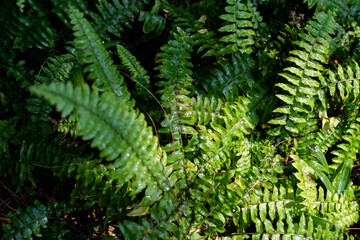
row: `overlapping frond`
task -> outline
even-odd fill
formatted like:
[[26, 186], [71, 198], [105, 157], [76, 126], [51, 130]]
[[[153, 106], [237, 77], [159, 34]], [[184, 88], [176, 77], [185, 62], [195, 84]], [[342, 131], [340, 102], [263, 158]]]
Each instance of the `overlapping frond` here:
[[[149, 78], [145, 69], [141, 66], [139, 61], [135, 58], [135, 56], [130, 53], [126, 48], [121, 45], [117, 45], [117, 51], [122, 63], [130, 73], [132, 78], [133, 78], [138, 82], [136, 85], [137, 93], [138, 91], [140, 95], [144, 95], [146, 96], [144, 87], [148, 89], [149, 90], [151, 90]], [[143, 86], [138, 85], [139, 82]]]
[[323, 188], [319, 188], [316, 202], [317, 206], [316, 208], [317, 214], [316, 216], [321, 218], [333, 224], [338, 228], [342, 230], [350, 226], [354, 223], [358, 221], [359, 217], [359, 206], [355, 198], [354, 188], [351, 183], [341, 194], [333, 193], [327, 190], [325, 195]]
[[13, 46], [23, 51], [28, 48], [49, 49], [55, 47], [55, 42], [57, 35], [56, 31], [49, 21], [42, 21], [43, 16], [47, 14], [47, 10], [39, 7], [35, 1], [30, 1], [26, 10], [26, 14], [22, 14], [17, 8], [13, 2], [4, 2], [4, 5], [0, 9], [0, 14], [5, 17], [1, 18], [0, 22], [2, 26], [3, 31], [1, 32], [6, 36], [13, 42]]
[[47, 217], [48, 211], [47, 207], [36, 200], [34, 207], [30, 207], [25, 210], [21, 209], [17, 212], [18, 216], [13, 214], [9, 214], [9, 218], [11, 219], [13, 223], [16, 227], [13, 228], [9, 225], [4, 225], [6, 233], [3, 237], [9, 239], [33, 239], [33, 237], [42, 237], [41, 230], [43, 228], [47, 228], [48, 219]]
[[[354, 17], [360, 7], [356, 0], [303, 0], [318, 6], [314, 11], [289, 1], [213, 0], [186, 1], [176, 0], [103, 0], [92, 3], [81, 0], [20, 0], [0, 7], [5, 36], [1, 43], [0, 60], [0, 104], [3, 108], [0, 113], [0, 174], [10, 186], [7, 194], [16, 199], [10, 188], [25, 192], [26, 203], [5, 200], [0, 206], [0, 210], [30, 206], [9, 216], [1, 226], [6, 238], [70, 238], [76, 235], [69, 227], [72, 222], [90, 237], [137, 239], [350, 239], [348, 229], [359, 220], [358, 189], [352, 185], [351, 173], [359, 157], [360, 121], [359, 109], [360, 95], [360, 67], [351, 59], [356, 59], [360, 33]], [[53, 196], [43, 195], [39, 198], [32, 193], [43, 191], [44, 184], [51, 185]], [[149, 121], [158, 129], [156, 138], [148, 125]], [[314, 17], [306, 23], [302, 16], [314, 12]], [[350, 7], [332, 12], [335, 5]], [[345, 13], [350, 11], [348, 20], [339, 20]], [[48, 203], [48, 207], [38, 203], [35, 198]], [[139, 108], [135, 110], [130, 91]], [[103, 236], [106, 229], [115, 236]], [[61, 114], [56, 113], [50, 105], [54, 106]], [[49, 179], [56, 184], [47, 184]]]
[[250, 236], [245, 230], [249, 227], [254, 226], [257, 233], [250, 234], [256, 239], [263, 235], [274, 238], [282, 236], [286, 239], [295, 233], [301, 239], [343, 239], [346, 227], [357, 221], [359, 217], [358, 211], [359, 207], [355, 200], [354, 191], [351, 187], [342, 195], [332, 194], [329, 190], [325, 194], [323, 189], [315, 190], [313, 213], [309, 215], [303, 208], [303, 202], [299, 201], [297, 193], [291, 188], [286, 188], [280, 185], [280, 189], [276, 187], [270, 191], [266, 189], [246, 197], [246, 200], [239, 207], [233, 219], [235, 225], [239, 225], [239, 233]]
[[95, 5], [100, 13], [90, 12], [90, 16], [93, 21], [93, 26], [96, 30], [97, 34], [106, 39], [110, 39], [110, 35], [114, 35], [119, 39], [122, 35], [125, 30], [131, 29], [133, 24], [138, 16], [139, 12], [145, 7], [143, 1], [114, 0], [104, 0]]
[[250, 90], [255, 90], [255, 82], [252, 76], [251, 71], [255, 65], [254, 60], [248, 55], [239, 53], [237, 56], [233, 55], [230, 62], [224, 62], [221, 67], [221, 69], [214, 69], [210, 70], [211, 75], [206, 78], [202, 80], [201, 84], [206, 92], [210, 95], [217, 97], [225, 97], [225, 100], [232, 102], [241, 93], [245, 92], [249, 95], [256, 95], [256, 91], [254, 92]]
[[[86, 140], [92, 140], [92, 146], [98, 148], [101, 152], [100, 156], [113, 163], [106, 165], [110, 168], [116, 168], [118, 175], [117, 180], [119, 184], [124, 183], [136, 176], [134, 183], [133, 181], [134, 192], [138, 192], [145, 188], [147, 184], [159, 184], [159, 188], [164, 190], [164, 179], [161, 170], [160, 158], [157, 149], [157, 143], [152, 134], [151, 129], [147, 128], [143, 115], [138, 115], [127, 106], [116, 100], [116, 97], [111, 93], [102, 94], [100, 97], [96, 91], [91, 91], [88, 86], [74, 88], [71, 83], [55, 85], [54, 83], [49, 85], [42, 85], [32, 88], [32, 91], [38, 95], [42, 96], [56, 106], [57, 110], [62, 112], [62, 116], [65, 117], [70, 115], [78, 117], [77, 129], [80, 135]], [[156, 201], [157, 198], [155, 194], [149, 201]], [[150, 189], [155, 190], [153, 185]], [[157, 197], [161, 193], [160, 189]]]
[[159, 78], [163, 78], [167, 79], [156, 84], [162, 89], [158, 91], [161, 95], [162, 106], [170, 110], [170, 114], [166, 117], [162, 123], [163, 128], [162, 132], [172, 133], [175, 140], [175, 145], [182, 146], [180, 134], [190, 134], [194, 133], [192, 129], [181, 124], [180, 117], [181, 109], [186, 108], [186, 106], [193, 102], [189, 96], [189, 90], [192, 84], [191, 71], [190, 67], [193, 67], [192, 63], [188, 60], [191, 58], [190, 53], [192, 50], [192, 40], [186, 32], [178, 28], [178, 33], [174, 33], [173, 35], [175, 39], [170, 41], [161, 48], [163, 52], [157, 55], [161, 58], [156, 62], [162, 64], [155, 68], [160, 71]]
[[63, 55], [52, 57], [50, 57], [47, 64], [43, 69], [43, 71], [46, 75], [46, 77], [43, 76], [39, 77], [39, 80], [44, 83], [57, 82], [64, 82], [68, 80], [70, 78], [72, 69], [73, 69], [75, 61], [75, 56], [69, 53]]
[[326, 13], [322, 12], [315, 15], [314, 20], [309, 21], [307, 27], [305, 28], [307, 32], [299, 34], [301, 41], [295, 41], [294, 44], [299, 46], [299, 50], [294, 50], [290, 52], [292, 56], [288, 58], [288, 61], [293, 62], [295, 66], [287, 67], [280, 75], [286, 79], [287, 83], [279, 83], [275, 85], [279, 87], [284, 91], [284, 94], [277, 94], [277, 97], [285, 103], [285, 104], [273, 111], [281, 114], [280, 116], [269, 121], [269, 123], [284, 126], [287, 131], [294, 135], [308, 133], [317, 129], [313, 113], [317, 98], [322, 98], [320, 90], [320, 81], [323, 77], [321, 72], [325, 69], [323, 65], [328, 63], [328, 60], [331, 53], [330, 44], [336, 23], [331, 13]]
[[357, 62], [354, 62], [354, 66], [348, 66], [344, 68], [340, 65], [338, 65], [337, 72], [335, 73], [329, 69], [329, 80], [325, 83], [324, 88], [327, 88], [331, 96], [334, 98], [336, 94], [340, 95], [341, 100], [344, 102], [353, 102], [355, 103], [359, 101], [360, 89], [360, 68]]
[[222, 54], [227, 54], [238, 51], [249, 54], [253, 51], [250, 46], [255, 43], [251, 36], [255, 35], [255, 31], [253, 29], [253, 24], [251, 20], [252, 16], [251, 12], [249, 12], [247, 5], [243, 3], [239, 0], [227, 0], [228, 6], [224, 9], [227, 13], [220, 16], [220, 18], [228, 22], [230, 24], [222, 26], [218, 31], [223, 32], [230, 33], [220, 38], [220, 42], [230, 43], [229, 45], [218, 51]]
[[201, 131], [200, 136], [201, 141], [200, 146], [203, 152], [203, 158], [211, 164], [218, 171], [224, 163], [229, 164], [229, 158], [235, 153], [241, 155], [247, 151], [246, 148], [239, 152], [235, 149], [241, 149], [241, 146], [247, 142], [245, 135], [250, 133], [258, 123], [259, 119], [256, 113], [256, 105], [251, 102], [250, 100], [245, 97], [238, 97], [234, 103], [228, 106], [222, 107], [223, 115], [221, 119], [224, 124], [212, 122], [210, 125], [212, 130], [210, 131], [203, 126], [200, 126]]
[[74, 46], [79, 52], [81, 59], [84, 64], [88, 64], [84, 71], [89, 73], [89, 78], [96, 79], [92, 86], [92, 87], [100, 90], [101, 91], [111, 91], [117, 98], [119, 100], [132, 106], [134, 103], [130, 104], [130, 94], [124, 84], [124, 80], [123, 76], [119, 74], [103, 44], [98, 36], [94, 31], [90, 24], [84, 17], [80, 11], [70, 6], [71, 15], [70, 16], [73, 27], [75, 39], [74, 42]]

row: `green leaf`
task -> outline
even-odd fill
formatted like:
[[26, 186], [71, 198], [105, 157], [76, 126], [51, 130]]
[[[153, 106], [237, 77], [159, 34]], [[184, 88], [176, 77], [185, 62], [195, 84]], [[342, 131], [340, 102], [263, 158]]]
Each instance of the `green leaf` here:
[[338, 194], [341, 194], [346, 188], [349, 183], [350, 176], [352, 168], [353, 162], [353, 160], [351, 159], [347, 159], [343, 164], [339, 166], [339, 171], [337, 171], [339, 176], [336, 182], [336, 188], [335, 192]]
[[[107, 166], [111, 169], [115, 168], [117, 173], [117, 179], [120, 184], [128, 181], [136, 175], [134, 190], [140, 191], [146, 187], [147, 183], [150, 179], [161, 186], [164, 180], [164, 176], [161, 170], [162, 169], [157, 149], [157, 142], [144, 120], [144, 116], [135, 112], [119, 101], [117, 101], [115, 96], [111, 93], [102, 94], [101, 98], [96, 90], [91, 92], [87, 85], [74, 88], [70, 82], [66, 84], [56, 84], [33, 86], [30, 90], [34, 93], [45, 98], [55, 105], [58, 111], [62, 111], [64, 117], [71, 114], [80, 118], [76, 126], [80, 136], [85, 140], [92, 140], [91, 147], [97, 147], [100, 151], [100, 156], [110, 161], [116, 160]], [[90, 174], [86, 178], [88, 184], [90, 180]], [[142, 146], [140, 149], [139, 144]]]
[[130, 94], [124, 84], [124, 79], [122, 75], [120, 75], [110, 58], [109, 54], [106, 50], [99, 37], [95, 32], [88, 21], [84, 17], [83, 13], [71, 6], [69, 7], [71, 14], [69, 15], [73, 27], [75, 39], [74, 42], [74, 46], [79, 52], [82, 60], [85, 64], [89, 64], [84, 70], [89, 73], [89, 78], [93, 78], [96, 79], [92, 87], [100, 90], [101, 91], [111, 91], [118, 99], [124, 103], [129, 104], [130, 107], [134, 106], [134, 101], [130, 102]]
[[143, 216], [149, 214], [150, 210], [150, 208], [149, 206], [145, 206], [141, 204], [135, 204], [129, 207], [130, 210], [131, 208], [131, 212], [127, 213], [127, 216], [132, 217]]
[[[334, 192], [334, 190], [332, 186], [331, 182], [327, 176], [324, 173], [322, 169], [322, 166], [324, 166], [320, 164], [315, 161], [310, 160], [312, 159], [304, 158], [304, 161], [313, 169], [315, 173], [320, 179], [324, 184], [327, 190]], [[320, 153], [316, 154], [319, 155]]]
[[278, 117], [267, 122], [270, 124], [285, 125], [286, 125], [288, 117], [285, 115]]

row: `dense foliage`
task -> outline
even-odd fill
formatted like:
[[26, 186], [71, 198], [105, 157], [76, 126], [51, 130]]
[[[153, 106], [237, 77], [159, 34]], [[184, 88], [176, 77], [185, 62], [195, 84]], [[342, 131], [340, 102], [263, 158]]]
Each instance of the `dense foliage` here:
[[300, 0], [296, 1], [274, 0], [154, 0], [102, 0], [94, 1], [72, 0], [19, 0], [5, 2], [0, 6], [2, 33], [0, 39], [0, 120], [0, 218], [2, 225], [0, 232], [4, 239], [302, 239], [350, 239], [355, 236], [350, 227], [359, 221], [358, 185], [351, 174], [359, 159], [360, 141], [360, 2], [356, 0]]

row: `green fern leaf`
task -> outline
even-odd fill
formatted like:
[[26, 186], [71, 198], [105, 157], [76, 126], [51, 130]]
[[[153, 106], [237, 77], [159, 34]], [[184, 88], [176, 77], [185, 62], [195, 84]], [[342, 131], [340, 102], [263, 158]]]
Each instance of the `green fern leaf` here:
[[[276, 95], [285, 103], [286, 112], [278, 110], [275, 111], [286, 113], [280, 117], [283, 120], [280, 122], [275, 119], [268, 123], [285, 125], [285, 129], [293, 135], [303, 134], [307, 134], [317, 129], [316, 122], [313, 115], [318, 93], [320, 97], [324, 95], [320, 90], [322, 78], [323, 64], [327, 63], [331, 52], [330, 45], [331, 35], [335, 33], [334, 30], [337, 25], [332, 13], [317, 13], [314, 17], [314, 21], [310, 21], [306, 28], [307, 32], [298, 34], [302, 41], [295, 41], [294, 44], [299, 46], [299, 50], [291, 51], [292, 56], [286, 59], [296, 65], [293, 67], [284, 68], [285, 73], [279, 74], [288, 81], [284, 83], [275, 84], [283, 90], [285, 94]], [[325, 105], [324, 100], [321, 105]]]
[[112, 1], [108, 0], [104, 0], [96, 4], [97, 9], [99, 13], [97, 13], [89, 10], [89, 14], [92, 19], [92, 25], [96, 31], [99, 36], [103, 39], [111, 39], [112, 35], [119, 39], [121, 38], [124, 31], [132, 28], [132, 25], [135, 21], [139, 12], [144, 9], [144, 1], [139, 1], [117, 0]]
[[220, 18], [230, 23], [218, 29], [220, 32], [224, 32], [231, 33], [227, 35], [220, 38], [220, 41], [232, 44], [218, 51], [222, 54], [227, 54], [238, 51], [249, 54], [254, 51], [249, 47], [255, 43], [252, 37], [256, 33], [253, 29], [253, 24], [251, 20], [252, 16], [251, 12], [248, 11], [248, 7], [239, 0], [227, 0], [228, 5], [225, 9], [227, 14], [220, 15]]
[[139, 21], [144, 21], [143, 30], [144, 33], [147, 34], [155, 30], [155, 34], [158, 35], [163, 31], [165, 27], [166, 19], [163, 17], [151, 12], [142, 11], [140, 12]]
[[9, 214], [8, 215], [12, 222], [14, 226], [12, 227], [6, 224], [3, 225], [3, 229], [5, 232], [4, 238], [9, 239], [23, 239], [30, 240], [37, 237], [43, 237], [40, 230], [43, 228], [47, 228], [48, 218], [49, 212], [48, 208], [37, 200], [34, 201], [35, 207], [31, 206], [25, 209], [27, 210], [21, 209], [17, 210], [17, 215]]
[[337, 88], [339, 94], [343, 102], [351, 101], [355, 103], [359, 101], [360, 89], [360, 68], [358, 64], [354, 61], [354, 66], [355, 74], [353, 70], [353, 67], [349, 66], [345, 69], [340, 65], [338, 65], [337, 74], [336, 74], [329, 70], [329, 79], [331, 81], [324, 86], [328, 87], [331, 96], [334, 96]]
[[202, 98], [198, 97], [197, 99], [193, 98], [191, 103], [182, 109], [181, 108], [179, 113], [181, 117], [180, 122], [189, 125], [194, 125], [196, 121], [198, 125], [204, 124], [203, 125], [207, 126], [210, 122], [217, 123], [219, 118], [223, 115], [221, 110], [223, 103], [220, 99], [216, 99], [215, 97], [210, 98], [210, 99], [206, 97]]
[[[114, 95], [110, 93], [102, 94], [100, 98], [97, 91], [90, 92], [89, 86], [73, 88], [71, 83], [58, 85], [53, 83], [47, 86], [43, 85], [30, 88], [33, 92], [49, 100], [51, 104], [55, 105], [58, 111], [61, 111], [63, 117], [72, 116], [77, 116], [79, 120], [76, 126], [79, 133], [85, 140], [92, 140], [92, 146], [97, 148], [101, 151], [100, 156], [114, 162], [110, 163], [108, 168], [116, 168], [118, 173], [117, 179], [119, 183], [125, 183], [135, 176], [134, 187], [134, 193], [138, 192], [145, 188], [149, 178], [155, 184], [159, 184], [160, 189], [164, 189], [164, 177], [160, 170], [162, 169], [157, 150], [157, 142], [152, 134], [151, 129], [147, 128], [143, 115], [138, 115], [122, 103], [117, 101]], [[158, 195], [152, 195], [148, 201], [156, 201]]]
[[318, 186], [312, 178], [312, 174], [314, 174], [314, 173], [313, 169], [309, 167], [306, 163], [297, 156], [292, 155], [293, 160], [294, 158], [294, 162], [292, 165], [299, 171], [294, 174], [299, 181], [300, 182], [296, 185], [298, 186], [300, 190], [300, 194], [299, 195], [304, 198], [303, 204], [307, 207], [309, 212], [313, 215], [315, 213], [316, 203], [315, 201], [317, 192], [316, 186]]
[[117, 98], [119, 100], [126, 104], [130, 104], [130, 107], [134, 106], [134, 102], [130, 100], [130, 94], [124, 84], [124, 80], [123, 76], [119, 74], [103, 44], [88, 22], [80, 11], [72, 7], [70, 7], [71, 14], [70, 15], [71, 22], [73, 26], [74, 34], [75, 38], [74, 43], [75, 48], [79, 50], [80, 55], [84, 64], [89, 64], [85, 69], [85, 71], [90, 73], [88, 77], [96, 79], [92, 86], [94, 88], [98, 89], [103, 92], [108, 91], [112, 92]]
[[149, 78], [146, 71], [140, 64], [134, 56], [125, 48], [121, 45], [117, 45], [117, 51], [122, 63], [127, 69], [130, 73], [132, 78], [138, 82], [136, 86], [137, 91], [139, 95], [143, 95], [147, 96], [150, 94], [146, 94], [146, 89], [145, 91], [144, 86], [147, 90], [151, 90], [151, 88]]
[[[39, 8], [34, 1], [27, 1], [28, 9], [22, 9], [24, 1], [19, 0], [17, 1], [5, 2], [0, 9], [0, 13], [3, 17], [0, 19], [0, 23], [2, 26], [4, 36], [7, 36], [13, 43], [12, 47], [23, 51], [27, 49], [35, 47], [42, 50], [54, 48], [57, 34], [55, 29], [47, 18], [43, 18], [49, 13], [43, 8]], [[19, 12], [18, 6], [22, 10], [26, 10]]]
[[180, 164], [186, 165], [183, 150], [182, 134], [195, 134], [196, 130], [192, 127], [181, 123], [181, 111], [191, 104], [193, 100], [187, 95], [190, 95], [190, 89], [192, 85], [191, 71], [190, 67], [193, 67], [192, 63], [188, 61], [191, 57], [193, 42], [189, 35], [180, 28], [177, 28], [178, 33], [173, 33], [175, 40], [169, 40], [168, 43], [160, 48], [164, 51], [158, 55], [160, 58], [157, 62], [162, 64], [155, 68], [160, 71], [159, 77], [167, 80], [157, 82], [157, 85], [162, 89], [158, 91], [161, 95], [161, 102], [164, 107], [170, 110], [170, 114], [167, 115], [161, 124], [163, 128], [158, 132], [167, 133], [171, 133], [173, 137], [173, 141], [165, 146], [164, 149], [169, 152], [173, 152], [168, 157], [168, 161], [173, 164], [175, 160], [177, 161], [176, 166]]
[[232, 102], [237, 96], [241, 95], [241, 92], [245, 92], [251, 96], [258, 95], [257, 87], [251, 73], [251, 71], [255, 66], [254, 60], [249, 56], [245, 54], [238, 53], [237, 56], [233, 55], [230, 62], [225, 62], [221, 65], [222, 69], [214, 69], [210, 70], [211, 75], [205, 78], [201, 83], [207, 93], [216, 97], [223, 97], [224, 95], [226, 101]]
[[349, 182], [350, 175], [353, 164], [359, 152], [360, 146], [359, 140], [360, 138], [360, 117], [357, 117], [356, 120], [350, 126], [347, 130], [345, 135], [341, 138], [347, 142], [338, 145], [339, 150], [336, 150], [332, 152], [336, 157], [332, 159], [334, 163], [329, 167], [337, 169], [338, 177], [336, 181], [336, 193], [339, 194], [343, 192]]
[[69, 54], [59, 55], [61, 56], [50, 57], [46, 67], [43, 68], [43, 71], [47, 76], [46, 80], [43, 76], [39, 78], [39, 81], [44, 82], [42, 83], [59, 82], [63, 82], [67, 81], [70, 77], [71, 73], [72, 68], [73, 70], [75, 60], [75, 56], [71, 54], [67, 53]]

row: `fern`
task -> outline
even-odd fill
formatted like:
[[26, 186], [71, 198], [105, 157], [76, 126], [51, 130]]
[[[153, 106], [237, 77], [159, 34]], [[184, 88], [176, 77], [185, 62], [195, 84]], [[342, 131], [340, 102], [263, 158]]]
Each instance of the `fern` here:
[[[143, 21], [144, 23], [143, 28], [143, 32], [146, 34], [151, 32], [155, 30], [155, 34], [158, 35], [163, 31], [165, 27], [166, 19], [161, 16], [157, 15], [157, 11], [159, 10], [159, 4], [155, 3], [155, 5], [153, 7], [151, 12], [144, 11], [140, 12], [140, 15], [138, 19], [139, 21]], [[159, 2], [161, 1], [156, 1]]]
[[[329, 192], [325, 195], [323, 189], [315, 190], [315, 194], [320, 196], [314, 196], [315, 201], [313, 203], [316, 214], [305, 217], [301, 204], [296, 197], [296, 195], [291, 188], [286, 189], [282, 185], [279, 189], [275, 188], [272, 193], [266, 189], [262, 192], [252, 197], [248, 204], [239, 209], [234, 220], [234, 224], [243, 226], [242, 232], [251, 224], [255, 224], [256, 232], [264, 235], [271, 234], [288, 235], [295, 234], [317, 239], [323, 234], [328, 234], [328, 238], [337, 239], [343, 234], [346, 227], [353, 222], [357, 221], [359, 216], [357, 212], [358, 206], [354, 201], [353, 190], [350, 188], [343, 196], [333, 195]], [[328, 211], [334, 211], [333, 215], [327, 215]], [[328, 233], [323, 233], [320, 229], [327, 229]], [[306, 227], [306, 220], [312, 226]], [[340, 209], [345, 210], [337, 213], [334, 213]], [[289, 209], [288, 205], [294, 206]], [[318, 229], [321, 233], [316, 233]], [[299, 215], [300, 219], [295, 217]], [[305, 227], [301, 230], [301, 226]], [[274, 226], [276, 222], [276, 229]]]
[[46, 224], [49, 222], [47, 217], [48, 213], [47, 207], [35, 200], [35, 207], [29, 207], [25, 210], [19, 210], [18, 213], [19, 217], [15, 216], [16, 215], [8, 214], [13, 223], [16, 228], [12, 228], [8, 225], [3, 225], [4, 230], [6, 231], [4, 237], [8, 239], [31, 239], [35, 236], [38, 237], [42, 237], [41, 228], [47, 228]]
[[216, 97], [220, 97], [224, 96], [226, 100], [231, 102], [235, 97], [240, 95], [240, 93], [246, 89], [251, 89], [255, 90], [255, 92], [249, 91], [249, 96], [256, 93], [255, 82], [251, 74], [251, 70], [255, 67], [253, 59], [247, 55], [242, 54], [238, 54], [238, 56], [232, 56], [231, 62], [224, 62], [221, 69], [215, 69], [211, 70], [211, 76], [204, 79], [201, 83], [204, 89], [207, 93]]
[[177, 147], [182, 145], [180, 134], [190, 134], [195, 131], [191, 128], [182, 126], [180, 120], [181, 110], [191, 103], [191, 99], [187, 96], [190, 93], [188, 89], [191, 85], [192, 80], [190, 76], [193, 72], [188, 68], [193, 66], [191, 62], [187, 61], [192, 57], [188, 53], [192, 51], [192, 40], [185, 32], [178, 28], [178, 34], [174, 34], [175, 39], [170, 41], [164, 46], [162, 48], [164, 52], [157, 55], [161, 58], [156, 62], [162, 64], [155, 68], [160, 71], [159, 77], [167, 79], [169, 81], [162, 81], [158, 82], [158, 86], [163, 88], [158, 92], [162, 94], [161, 99], [164, 107], [171, 110], [170, 114], [166, 118], [162, 123], [163, 128], [164, 126], [163, 132], [173, 132], [173, 136], [176, 141], [173, 150], [177, 149]]
[[63, 55], [49, 58], [49, 60], [46, 67], [43, 68], [43, 72], [47, 75], [47, 78], [41, 77], [40, 76], [39, 81], [47, 83], [55, 81], [64, 82], [68, 80], [69, 80], [71, 71], [73, 69], [75, 60], [74, 56], [71, 54], [65, 54]]
[[345, 102], [349, 101], [356, 102], [358, 101], [360, 92], [359, 77], [360, 79], [360, 69], [357, 63], [354, 61], [354, 65], [355, 74], [352, 66], [348, 66], [344, 72], [343, 66], [339, 65], [337, 71], [337, 75], [329, 69], [329, 82], [323, 86], [329, 89], [330, 95], [334, 97], [336, 90], [337, 89], [341, 99]]
[[146, 90], [143, 88], [146, 88], [149, 92], [151, 89], [149, 78], [146, 71], [131, 53], [121, 45], [117, 45], [117, 48], [118, 54], [122, 62], [122, 63], [127, 69], [130, 73], [132, 78], [134, 78], [137, 82], [136, 87], [138, 93], [139, 91], [139, 95], [145, 95]]
[[23, 51], [28, 48], [36, 47], [40, 49], [46, 49], [53, 48], [55, 44], [55, 40], [57, 37], [55, 30], [48, 21], [42, 21], [42, 18], [47, 12], [40, 8], [34, 1], [29, 2], [29, 7], [30, 11], [27, 11], [28, 15], [19, 13], [19, 9], [15, 9], [15, 4], [11, 3], [7, 3], [0, 9], [0, 13], [5, 16], [9, 16], [6, 18], [10, 21], [2, 21], [1, 23], [4, 28], [4, 34], [10, 38], [13, 43], [14, 47], [22, 50]]
[[[306, 9], [306, 5], [292, 2], [265, 0], [259, 1], [171, 1], [161, 0], [151, 1], [105, 0], [93, 4], [82, 0], [60, 1], [27, 0], [4, 4], [0, 9], [4, 32], [0, 42], [0, 159], [1, 188], [5, 190], [0, 209], [2, 223], [1, 234], [6, 238], [21, 238], [68, 239], [72, 238], [139, 239], [353, 239], [352, 225], [359, 221], [358, 189], [353, 166], [358, 161], [360, 145], [359, 95], [358, 36], [356, 24], [358, 3], [354, 1], [303, 1], [317, 6], [316, 10]], [[313, 14], [313, 18], [306, 22], [297, 16]], [[35, 33], [26, 35], [22, 30]]]
[[90, 73], [88, 77], [96, 79], [93, 86], [102, 91], [111, 90], [119, 101], [126, 102], [130, 101], [130, 94], [123, 82], [123, 76], [118, 73], [109, 56], [109, 54], [101, 43], [99, 38], [92, 28], [87, 20], [83, 18], [83, 14], [76, 9], [70, 7], [71, 14], [70, 16], [73, 26], [75, 39], [74, 46], [78, 50], [81, 55], [83, 63], [89, 64], [84, 70]]
[[[231, 34], [222, 37], [218, 40], [228, 43], [232, 44], [218, 51], [222, 54], [228, 54], [232, 52], [237, 52], [237, 50], [241, 52], [250, 54], [253, 50], [249, 47], [255, 43], [251, 36], [255, 35], [255, 31], [251, 28], [257, 28], [257, 26], [254, 26], [251, 20], [252, 16], [251, 12], [248, 10], [248, 6], [240, 1], [236, 0], [227, 0], [228, 5], [225, 9], [227, 13], [220, 16], [220, 18], [224, 20], [229, 22], [230, 24], [224, 26], [219, 29], [220, 32], [227, 32]], [[249, 7], [253, 7], [250, 4]], [[254, 16], [255, 20], [257, 18]]]
[[341, 193], [346, 187], [348, 181], [350, 177], [350, 173], [354, 162], [356, 159], [359, 152], [359, 141], [358, 143], [359, 136], [360, 124], [359, 126], [360, 118], [356, 116], [356, 121], [351, 124], [343, 138], [348, 143], [342, 143], [337, 146], [341, 149], [331, 152], [338, 157], [333, 158], [333, 163], [330, 167], [334, 168], [338, 168], [340, 172], [338, 178], [336, 182], [336, 193]]
[[[105, 158], [109, 161], [116, 160], [108, 166], [117, 168], [119, 173], [123, 171], [124, 175], [118, 177], [119, 184], [125, 183], [135, 176], [137, 177], [133, 184], [135, 194], [143, 189], [147, 186], [139, 183], [146, 182], [145, 179], [151, 179], [164, 188], [163, 178], [159, 170], [161, 166], [154, 138], [147, 128], [142, 115], [138, 116], [126, 106], [115, 100], [115, 96], [111, 94], [105, 94], [100, 97], [96, 91], [90, 92], [89, 87], [84, 86], [83, 91], [80, 87], [74, 88], [69, 82], [67, 85], [54, 85], [33, 87], [32, 91], [37, 94], [42, 96], [49, 100], [51, 104], [56, 104], [57, 109], [62, 112], [62, 116], [65, 117], [71, 114], [80, 118], [77, 124], [77, 129], [82, 137], [87, 140], [92, 140], [92, 147], [98, 147], [101, 152], [100, 156]], [[156, 196], [151, 196], [150, 202], [158, 200]], [[142, 151], [137, 147], [139, 144], [143, 146]], [[150, 165], [148, 161], [152, 162]]]
[[90, 16], [93, 20], [93, 25], [96, 30], [97, 34], [103, 38], [110, 39], [110, 35], [114, 35], [119, 39], [123, 33], [127, 29], [131, 29], [134, 22], [137, 17], [138, 12], [144, 8], [144, 4], [143, 1], [135, 1], [121, 0], [115, 0], [113, 1], [103, 1], [96, 6], [100, 14], [94, 12], [90, 12]]
[[272, 124], [276, 124], [284, 126], [286, 130], [295, 135], [306, 133], [316, 130], [316, 124], [313, 119], [313, 113], [317, 94], [321, 98], [319, 91], [320, 84], [318, 78], [322, 78], [321, 71], [325, 69], [322, 64], [326, 64], [330, 55], [329, 42], [332, 40], [330, 34], [334, 34], [333, 27], [337, 24], [331, 14], [318, 13], [314, 16], [316, 21], [310, 21], [306, 28], [308, 34], [303, 33], [299, 34], [302, 41], [297, 41], [293, 42], [301, 48], [301, 50], [290, 51], [293, 56], [289, 57], [288, 61], [295, 63], [296, 67], [289, 67], [284, 69], [286, 72], [280, 74], [289, 82], [285, 83], [278, 83], [277, 86], [283, 89], [286, 94], [279, 94], [276, 96], [286, 104], [274, 110], [274, 112], [285, 114], [268, 122]]

